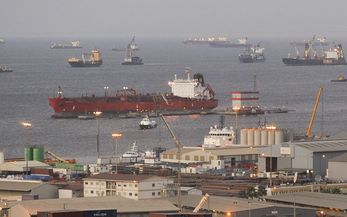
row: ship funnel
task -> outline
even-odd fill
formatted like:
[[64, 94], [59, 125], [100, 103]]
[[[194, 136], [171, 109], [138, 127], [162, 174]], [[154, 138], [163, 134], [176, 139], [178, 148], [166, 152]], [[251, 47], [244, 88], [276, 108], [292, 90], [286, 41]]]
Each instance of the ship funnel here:
[[185, 69], [185, 73], [187, 73], [188, 80], [190, 80], [190, 75], [192, 71], [193, 70], [189, 67], [186, 67]]

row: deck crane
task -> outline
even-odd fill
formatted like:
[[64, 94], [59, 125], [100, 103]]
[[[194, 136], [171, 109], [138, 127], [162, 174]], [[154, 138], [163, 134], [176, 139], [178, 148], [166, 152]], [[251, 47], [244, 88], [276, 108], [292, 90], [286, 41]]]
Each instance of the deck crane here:
[[197, 213], [205, 204], [208, 200], [209, 196], [210, 195], [206, 193], [202, 198], [198, 205], [197, 205], [193, 211], [193, 213]]
[[174, 141], [177, 148], [177, 154], [178, 166], [177, 183], [177, 204], [180, 212], [182, 211], [181, 194], [181, 188], [180, 190], [181, 182], [181, 152], [182, 146], [180, 141], [175, 135], [170, 127], [166, 121], [164, 115], [160, 114], [160, 116], [168, 130]]
[[319, 104], [320, 98], [322, 94], [323, 90], [323, 86], [320, 86], [319, 91], [317, 93], [316, 98], [315, 105], [312, 112], [310, 121], [309, 126], [306, 131], [306, 139], [310, 139], [311, 137], [311, 132], [313, 124], [314, 118], [315, 120], [315, 115]]

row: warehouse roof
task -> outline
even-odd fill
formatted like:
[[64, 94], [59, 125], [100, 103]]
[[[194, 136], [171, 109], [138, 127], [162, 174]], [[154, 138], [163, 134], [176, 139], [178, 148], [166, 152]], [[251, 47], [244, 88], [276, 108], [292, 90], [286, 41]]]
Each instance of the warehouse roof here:
[[0, 190], [5, 191], [17, 191], [28, 192], [33, 189], [39, 186], [43, 185], [45, 184], [40, 181], [33, 181], [15, 180], [0, 180]]
[[116, 174], [104, 173], [100, 173], [102, 174], [98, 174], [85, 179], [86, 180], [90, 179], [105, 180], [112, 180], [131, 181], [142, 181], [150, 179], [157, 179], [166, 180], [169, 178], [164, 177], [149, 175], [143, 175], [125, 174]]
[[63, 207], [67, 210], [72, 210], [81, 211], [95, 209], [117, 209], [117, 213], [133, 213], [156, 212], [171, 212], [178, 211], [178, 208], [170, 202], [166, 200], [160, 199], [136, 200], [124, 198], [119, 196], [111, 196], [107, 197], [93, 197], [75, 198], [57, 199], [37, 200], [23, 201], [12, 207], [11, 209], [15, 210], [21, 207], [27, 210], [30, 215], [37, 215], [37, 211], [46, 211], [61, 210]]
[[308, 149], [314, 152], [341, 151], [347, 151], [347, 140], [328, 140], [324, 141], [318, 141], [306, 142], [288, 143], [296, 146], [298, 146], [303, 148]]
[[298, 193], [288, 194], [281, 194], [270, 196], [265, 197], [267, 200], [272, 201], [280, 202], [289, 204], [293, 204], [293, 200], [298, 205], [308, 206], [312, 207], [325, 208], [332, 209], [347, 210], [347, 195], [330, 194], [326, 193], [306, 192], [296, 192]]
[[340, 155], [333, 158], [329, 159], [330, 162], [347, 162], [347, 153], [344, 153]]
[[28, 164], [28, 168], [47, 168], [51, 167], [47, 164], [37, 161], [14, 161], [10, 162], [7, 162], [0, 165], [0, 171], [11, 171], [22, 172], [26, 170], [27, 162]]
[[[249, 210], [250, 204], [252, 208], [252, 209], [256, 209], [263, 208], [272, 207], [275, 205], [271, 204], [267, 204], [263, 202], [260, 202], [252, 200], [250, 201], [246, 199], [231, 197], [209, 196], [208, 201], [201, 209], [210, 210], [214, 210], [218, 212], [226, 212], [224, 213]], [[201, 200], [203, 196], [201, 195], [186, 195], [182, 196], [182, 205], [185, 207], [189, 207], [193, 209], [197, 206]], [[177, 203], [177, 197], [173, 197], [169, 199], [174, 203]]]

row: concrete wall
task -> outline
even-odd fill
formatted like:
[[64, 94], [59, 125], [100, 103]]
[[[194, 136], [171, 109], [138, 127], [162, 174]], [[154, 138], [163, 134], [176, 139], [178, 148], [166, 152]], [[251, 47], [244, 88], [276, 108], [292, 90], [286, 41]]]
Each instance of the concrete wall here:
[[328, 177], [330, 180], [334, 180], [347, 181], [347, 172], [346, 174], [347, 168], [347, 162], [334, 162], [330, 161], [329, 163], [328, 161]]
[[286, 168], [292, 168], [292, 159], [288, 157], [279, 157], [281, 158], [277, 158], [277, 168], [278, 170]]
[[297, 146], [293, 146], [293, 150], [294, 152], [295, 158], [292, 159], [292, 168], [309, 169], [313, 169], [313, 155], [312, 151]]
[[41, 185], [33, 189], [32, 190], [30, 194], [33, 195], [39, 195], [39, 199], [49, 199], [58, 198], [58, 187], [53, 185], [47, 184], [43, 184], [45, 185]]

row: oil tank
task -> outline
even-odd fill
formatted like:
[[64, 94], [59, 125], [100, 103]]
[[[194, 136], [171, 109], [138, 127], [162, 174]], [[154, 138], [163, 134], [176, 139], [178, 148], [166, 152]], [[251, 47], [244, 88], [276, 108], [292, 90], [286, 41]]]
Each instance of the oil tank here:
[[254, 144], [255, 146], [259, 146], [261, 143], [261, 130], [259, 129], [255, 129], [254, 132]]
[[261, 145], [267, 145], [268, 143], [268, 130], [264, 129], [262, 129], [261, 132]]
[[268, 145], [272, 145], [275, 144], [275, 130], [268, 130]]
[[26, 146], [24, 149], [24, 157], [25, 161], [29, 161], [33, 160], [33, 147], [31, 146]]
[[283, 143], [284, 139], [284, 135], [283, 130], [279, 130], [281, 129], [275, 131], [275, 144], [279, 144]]
[[254, 129], [248, 129], [247, 132], [247, 144], [250, 146], [254, 146]]
[[33, 149], [33, 160], [43, 162], [44, 158], [44, 149], [43, 147], [35, 146]]
[[3, 164], [4, 162], [4, 152], [2, 151], [0, 151], [0, 164]]
[[240, 132], [240, 144], [243, 145], [247, 145], [247, 129], [241, 129]]

